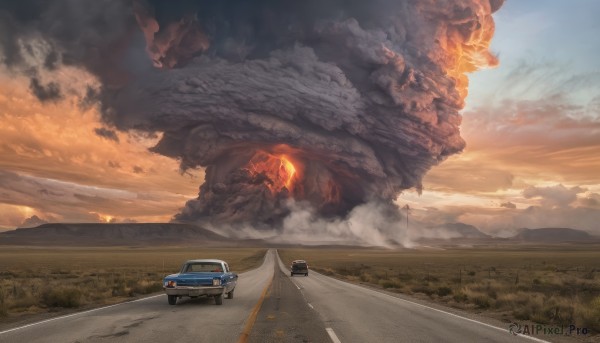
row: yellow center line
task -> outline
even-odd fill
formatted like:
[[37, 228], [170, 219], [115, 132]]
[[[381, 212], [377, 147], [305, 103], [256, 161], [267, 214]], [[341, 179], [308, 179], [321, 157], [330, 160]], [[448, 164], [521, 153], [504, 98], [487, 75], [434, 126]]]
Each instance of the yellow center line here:
[[265, 297], [273, 282], [274, 275], [264, 289], [258, 301], [254, 307], [252, 311], [240, 336], [237, 343], [246, 343], [248, 339], [250, 333], [256, 320], [258, 313], [259, 312]]

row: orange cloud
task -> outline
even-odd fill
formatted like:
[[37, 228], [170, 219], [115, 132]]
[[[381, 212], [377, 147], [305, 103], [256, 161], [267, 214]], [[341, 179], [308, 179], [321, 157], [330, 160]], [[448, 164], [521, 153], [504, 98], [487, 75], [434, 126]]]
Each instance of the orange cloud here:
[[419, 197], [415, 193], [406, 192], [398, 200], [399, 204], [409, 203], [412, 208], [423, 211], [422, 222], [437, 225], [441, 221], [458, 221], [473, 225], [493, 233], [511, 232], [520, 227], [563, 226], [583, 229], [598, 233], [597, 222], [600, 218], [598, 194], [600, 190], [600, 117], [596, 97], [587, 105], [577, 105], [563, 96], [553, 96], [534, 101], [520, 100], [504, 100], [498, 105], [483, 106], [467, 111], [464, 116], [461, 132], [468, 145], [462, 154], [450, 158], [431, 170], [425, 178], [423, 195]]
[[[137, 134], [116, 132], [99, 122], [100, 115], [95, 109], [83, 110], [77, 105], [82, 98], [75, 91], [93, 83], [94, 79], [80, 70], [64, 68], [57, 76], [62, 84], [69, 84], [72, 89], [67, 91], [64, 101], [42, 104], [28, 90], [28, 79], [5, 73], [0, 75], [0, 174], [26, 180], [0, 189], [0, 226], [13, 227], [32, 215], [69, 221], [97, 220], [98, 216], [88, 214], [92, 212], [120, 219], [151, 220], [166, 221], [190, 198], [195, 197], [203, 174], [196, 171], [180, 175], [178, 161], [147, 151], [158, 139]], [[45, 206], [46, 197], [56, 196], [61, 192], [69, 192], [64, 196], [70, 199], [61, 206]], [[16, 211], [17, 215], [7, 215], [16, 208], [31, 208], [31, 211]]]

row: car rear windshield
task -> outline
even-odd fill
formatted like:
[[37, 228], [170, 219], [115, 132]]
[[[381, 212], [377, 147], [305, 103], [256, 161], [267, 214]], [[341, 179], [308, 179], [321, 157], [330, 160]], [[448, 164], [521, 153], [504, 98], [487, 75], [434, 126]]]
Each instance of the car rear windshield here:
[[295, 269], [305, 269], [307, 268], [307, 264], [305, 263], [297, 263], [293, 264], [292, 268]]
[[189, 263], [185, 265], [182, 271], [183, 273], [198, 272], [223, 272], [222, 266], [221, 263], [215, 262], [197, 262], [193, 263]]

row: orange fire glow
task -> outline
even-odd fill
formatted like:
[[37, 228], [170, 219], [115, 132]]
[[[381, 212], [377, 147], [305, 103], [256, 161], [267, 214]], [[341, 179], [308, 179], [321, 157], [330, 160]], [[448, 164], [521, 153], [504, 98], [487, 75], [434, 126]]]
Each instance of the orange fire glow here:
[[268, 179], [267, 183], [272, 192], [278, 192], [285, 188], [291, 192], [298, 177], [298, 171], [290, 157], [284, 154], [273, 154], [261, 151], [261, 152], [256, 153], [249, 163], [249, 169], [255, 174], [264, 174]]
[[[439, 39], [440, 45], [446, 52], [446, 58], [447, 74], [456, 81], [456, 87], [463, 101], [468, 93], [468, 77], [464, 74], [473, 72], [481, 68], [497, 67], [498, 63], [498, 59], [489, 50], [491, 42], [495, 29], [494, 21], [488, 9], [483, 6], [481, 6], [477, 14], [478, 21], [462, 22], [456, 25], [448, 27], [446, 34]], [[469, 31], [464, 29], [469, 26], [472, 26]], [[464, 36], [466, 32], [470, 32], [468, 37]]]

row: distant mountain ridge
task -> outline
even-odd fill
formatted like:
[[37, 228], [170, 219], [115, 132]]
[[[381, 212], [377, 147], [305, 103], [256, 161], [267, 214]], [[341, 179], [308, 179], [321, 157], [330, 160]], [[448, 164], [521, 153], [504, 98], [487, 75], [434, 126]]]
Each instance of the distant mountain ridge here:
[[419, 233], [421, 235], [415, 241], [421, 244], [429, 245], [480, 244], [492, 241], [496, 238], [482, 232], [476, 226], [458, 222], [448, 223], [422, 229]]
[[514, 236], [510, 239], [524, 242], [537, 243], [551, 243], [574, 242], [581, 242], [596, 241], [600, 240], [598, 236], [593, 236], [586, 231], [568, 228], [545, 228], [531, 229], [523, 228]]
[[164, 223], [50, 223], [31, 228], [19, 228], [15, 230], [0, 233], [0, 244], [47, 245], [160, 245], [166, 244], [207, 243], [221, 245], [228, 243], [229, 239], [210, 230], [191, 224]]
[[[12, 231], [0, 232], [0, 245], [37, 245], [60, 246], [142, 246], [175, 245], [239, 246], [286, 246], [290, 244], [275, 243], [259, 239], [242, 239], [228, 238], [198, 225], [177, 223], [50, 223], [31, 228], [20, 228]], [[567, 228], [556, 228], [522, 229], [514, 236], [506, 238], [493, 237], [480, 231], [474, 226], [462, 223], [449, 223], [422, 230], [424, 235], [416, 240], [419, 244], [435, 246], [474, 246], [478, 245], [533, 244], [588, 243], [600, 243], [600, 237], [592, 235], [585, 231]], [[400, 242], [391, 240], [387, 242], [392, 246], [403, 247]], [[301, 241], [291, 245], [302, 245]]]
[[442, 226], [437, 227], [442, 228], [459, 235], [463, 238], [475, 239], [479, 238], [482, 239], [488, 239], [493, 237], [489, 235], [482, 232], [475, 226], [463, 223], [458, 222], [456, 223], [448, 223]]
[[552, 228], [520, 229], [514, 236], [505, 238], [495, 237], [482, 232], [476, 227], [471, 225], [458, 222], [459, 223], [448, 223], [423, 230], [422, 235], [417, 241], [422, 244], [431, 245], [468, 245], [505, 244], [549, 244], [572, 243], [600, 243], [600, 238], [582, 230], [567, 228]]

